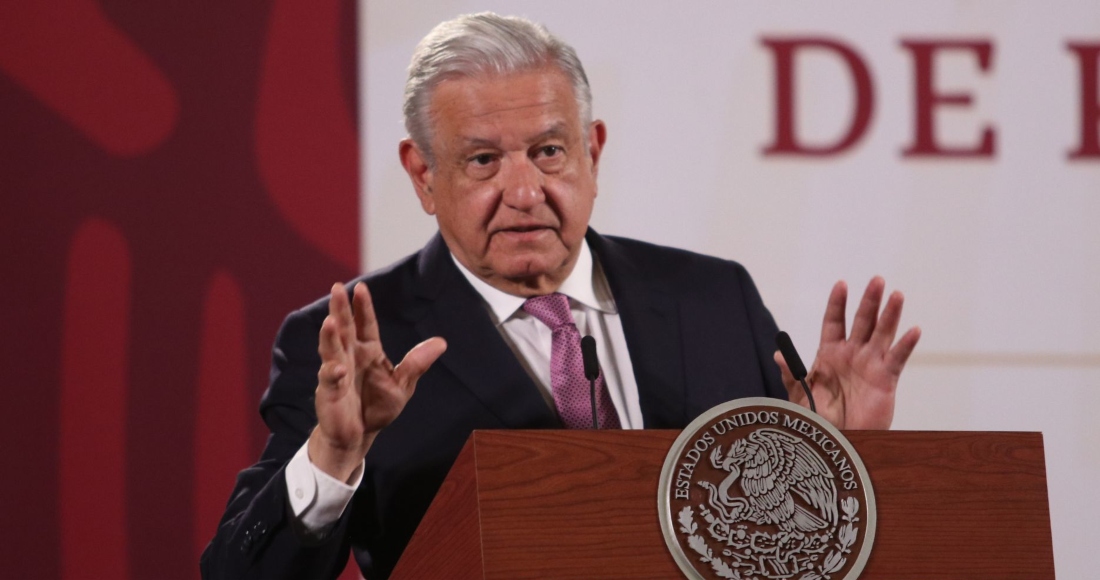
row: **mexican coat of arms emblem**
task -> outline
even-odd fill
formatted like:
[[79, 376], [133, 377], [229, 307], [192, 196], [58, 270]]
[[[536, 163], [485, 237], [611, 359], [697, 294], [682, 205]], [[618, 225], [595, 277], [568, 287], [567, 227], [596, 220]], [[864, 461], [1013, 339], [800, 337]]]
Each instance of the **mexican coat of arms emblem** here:
[[876, 516], [873, 489], [864, 465], [847, 439], [823, 418], [791, 403], [761, 397], [728, 402], [703, 414], [680, 434], [666, 458], [659, 487], [659, 511], [665, 540], [679, 566], [688, 578], [718, 578], [734, 580], [836, 580], [857, 578], [869, 556], [875, 533]]

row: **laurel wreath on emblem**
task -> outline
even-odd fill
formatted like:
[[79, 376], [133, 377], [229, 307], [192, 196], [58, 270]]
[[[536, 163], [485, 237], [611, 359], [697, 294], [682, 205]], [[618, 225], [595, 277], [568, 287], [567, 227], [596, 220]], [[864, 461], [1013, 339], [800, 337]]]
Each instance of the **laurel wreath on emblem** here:
[[[708, 523], [707, 534], [716, 540], [724, 542], [732, 549], [724, 549], [721, 555], [731, 559], [729, 563], [713, 552], [702, 535], [697, 534], [698, 529], [692, 508], [686, 505], [678, 514], [679, 532], [688, 535], [687, 545], [699, 555], [702, 562], [707, 563], [718, 577], [730, 580], [741, 580], [793, 578], [800, 571], [805, 573], [797, 580], [831, 580], [832, 574], [843, 568], [859, 533], [858, 522], [859, 501], [854, 497], [846, 497], [841, 502], [843, 524], [835, 531], [836, 540], [829, 552], [819, 564], [814, 564], [828, 548], [833, 533], [812, 535], [784, 532], [773, 534], [758, 531], [748, 534], [745, 526], [730, 527], [727, 522], [715, 517], [708, 508], [699, 504], [700, 513]], [[801, 562], [797, 558], [797, 553], [806, 556]], [[766, 564], [773, 568], [770, 572]]]

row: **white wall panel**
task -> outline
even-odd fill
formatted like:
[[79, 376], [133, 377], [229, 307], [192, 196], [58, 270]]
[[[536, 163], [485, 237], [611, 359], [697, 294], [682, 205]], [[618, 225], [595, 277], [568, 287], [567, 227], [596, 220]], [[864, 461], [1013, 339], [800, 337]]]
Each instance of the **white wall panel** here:
[[[1080, 71], [1066, 41], [1100, 42], [1100, 12], [1093, 1], [1026, 2], [886, 1], [797, 3], [671, 2], [403, 2], [370, 0], [361, 11], [365, 267], [374, 269], [416, 250], [435, 230], [434, 221], [423, 215], [397, 159], [396, 144], [404, 135], [400, 112], [405, 67], [415, 44], [435, 23], [461, 13], [489, 9], [538, 19], [576, 48], [590, 75], [597, 116], [608, 122], [609, 134], [593, 225], [602, 232], [631, 236], [739, 260], [749, 268], [780, 325], [790, 330], [806, 359], [813, 355], [825, 298], [834, 280], [849, 279], [855, 294], [876, 272], [908, 296], [905, 324], [921, 324], [925, 335], [901, 384], [897, 429], [1037, 430], [1045, 433], [1058, 576], [1091, 578], [1090, 551], [1099, 538], [1094, 522], [1100, 506], [1090, 483], [1100, 478], [1100, 433], [1091, 415], [1100, 403], [1100, 160], [1067, 161], [1079, 135]], [[867, 63], [873, 79], [875, 104], [870, 126], [858, 145], [838, 156], [811, 159], [766, 157], [761, 150], [773, 140], [775, 105], [773, 60], [760, 37], [826, 36], [852, 46]], [[913, 62], [901, 39], [987, 39], [994, 45], [990, 70], [982, 74], [970, 53], [943, 53], [934, 81], [940, 92], [961, 91], [973, 95], [973, 107], [939, 109], [936, 128], [945, 145], [970, 145], [984, 125], [996, 127], [996, 154], [988, 159], [905, 158], [900, 152], [913, 141]], [[853, 92], [847, 69], [832, 55], [811, 53], [799, 59], [799, 131], [810, 143], [834, 141], [848, 126]]]

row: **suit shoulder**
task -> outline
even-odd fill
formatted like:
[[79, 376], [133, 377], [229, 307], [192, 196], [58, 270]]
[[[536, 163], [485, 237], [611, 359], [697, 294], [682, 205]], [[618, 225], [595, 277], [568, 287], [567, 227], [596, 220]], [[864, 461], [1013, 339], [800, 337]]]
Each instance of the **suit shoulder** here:
[[635, 266], [642, 274], [652, 278], [670, 278], [680, 280], [686, 277], [708, 279], [716, 277], [724, 278], [733, 277], [741, 278], [747, 276], [747, 271], [739, 262], [686, 250], [623, 237], [605, 236], [608, 245]]
[[406, 301], [414, 294], [417, 281], [419, 277], [419, 262], [421, 252], [416, 252], [394, 263], [379, 270], [374, 271], [356, 280], [364, 281], [370, 291], [372, 300], [378, 310], [387, 310], [398, 307]]
[[[361, 282], [366, 283], [371, 295], [372, 301], [376, 306], [389, 304], [395, 296], [406, 296], [411, 293], [411, 289], [416, 275], [418, 252], [410, 255], [385, 267], [347, 281], [345, 285], [350, 295], [356, 284]], [[287, 318], [294, 318], [303, 317], [316, 320], [323, 320], [328, 312], [329, 295], [326, 294], [293, 312]]]

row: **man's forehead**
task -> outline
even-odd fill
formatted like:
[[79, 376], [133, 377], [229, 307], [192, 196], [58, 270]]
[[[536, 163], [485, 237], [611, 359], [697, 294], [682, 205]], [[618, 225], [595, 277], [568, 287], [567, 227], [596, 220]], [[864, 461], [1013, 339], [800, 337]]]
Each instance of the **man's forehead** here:
[[468, 145], [497, 144], [504, 139], [530, 141], [548, 137], [573, 135], [580, 131], [580, 122], [578, 108], [572, 88], [564, 74], [555, 68], [550, 68], [503, 75], [486, 75], [448, 79], [437, 86], [432, 97], [430, 111], [433, 133], [454, 144]]
[[433, 90], [429, 107], [434, 110], [445, 108], [449, 105], [458, 104], [471, 116], [522, 109], [528, 107], [547, 107], [575, 105], [575, 98], [568, 77], [556, 67], [544, 67], [510, 73], [485, 73], [447, 78], [439, 82]]

